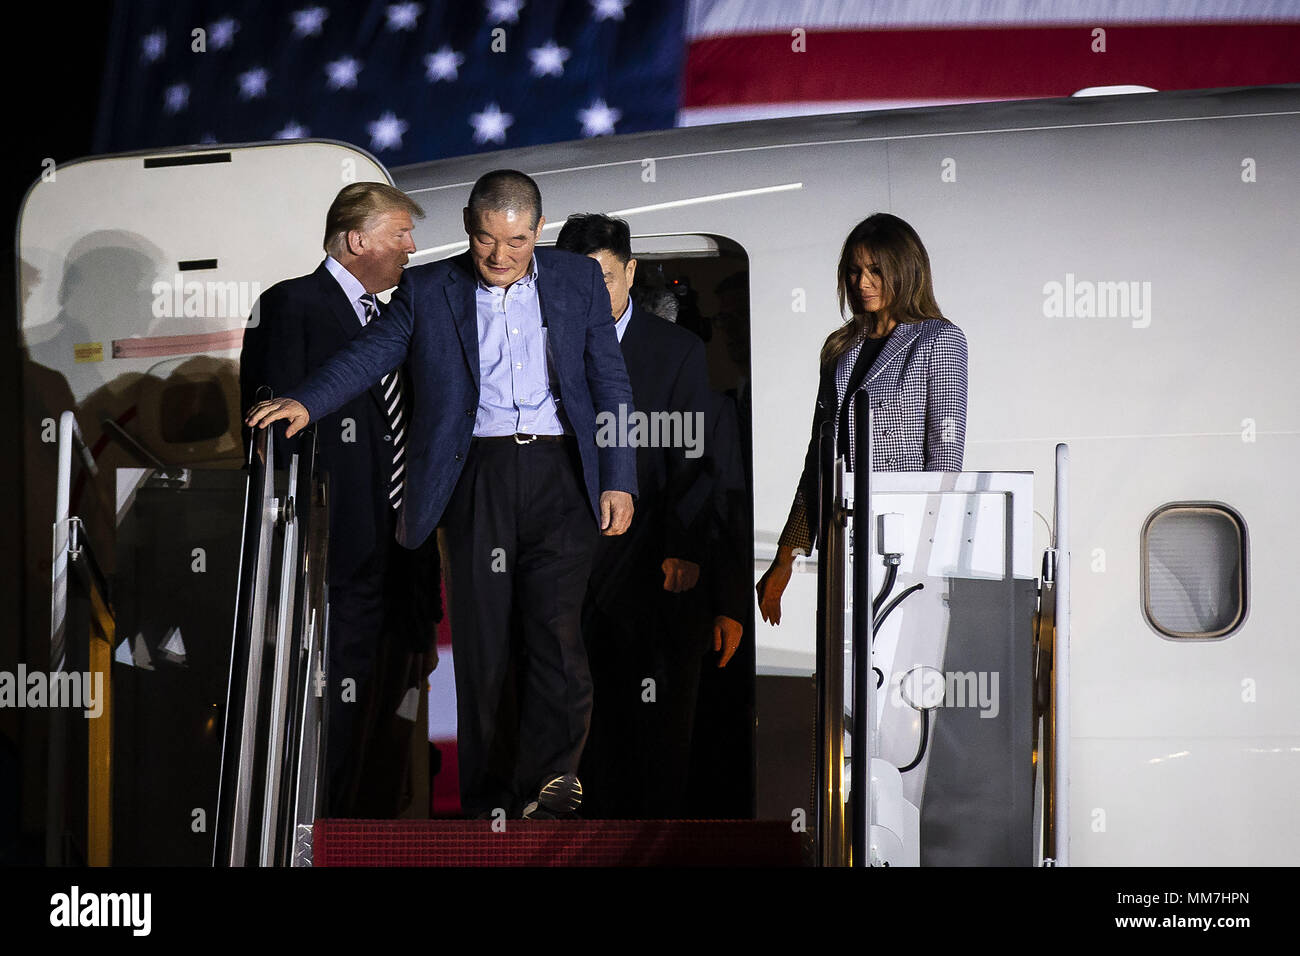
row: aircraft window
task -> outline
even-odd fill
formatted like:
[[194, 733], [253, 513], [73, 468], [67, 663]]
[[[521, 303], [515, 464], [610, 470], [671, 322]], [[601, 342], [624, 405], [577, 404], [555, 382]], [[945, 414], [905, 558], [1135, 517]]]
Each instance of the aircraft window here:
[[1207, 503], [1174, 503], [1160, 508], [1148, 518], [1142, 534], [1143, 610], [1150, 625], [1164, 637], [1179, 639], [1223, 638], [1239, 627], [1246, 615], [1246, 535], [1244, 522], [1235, 512], [1223, 505]]

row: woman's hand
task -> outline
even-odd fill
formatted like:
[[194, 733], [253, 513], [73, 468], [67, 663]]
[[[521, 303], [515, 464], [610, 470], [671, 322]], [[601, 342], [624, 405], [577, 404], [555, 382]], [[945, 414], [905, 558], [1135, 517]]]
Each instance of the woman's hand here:
[[763, 619], [773, 625], [779, 625], [781, 617], [781, 598], [791, 578], [794, 560], [793, 549], [788, 546], [780, 546], [771, 565], [756, 586], [760, 613]]

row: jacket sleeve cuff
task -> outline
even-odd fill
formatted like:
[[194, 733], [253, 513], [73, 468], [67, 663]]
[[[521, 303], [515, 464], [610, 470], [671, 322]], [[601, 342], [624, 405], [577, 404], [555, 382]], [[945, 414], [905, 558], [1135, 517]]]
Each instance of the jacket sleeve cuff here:
[[785, 526], [778, 541], [779, 545], [802, 549], [806, 554], [812, 551], [812, 538], [809, 526], [809, 517], [802, 489], [799, 489], [792, 504]]

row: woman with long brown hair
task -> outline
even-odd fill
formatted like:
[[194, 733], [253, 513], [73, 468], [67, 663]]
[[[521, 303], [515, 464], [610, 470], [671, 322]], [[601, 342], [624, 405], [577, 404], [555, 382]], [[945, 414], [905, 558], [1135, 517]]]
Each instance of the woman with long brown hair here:
[[966, 423], [967, 343], [961, 330], [942, 315], [934, 296], [928, 255], [916, 231], [900, 217], [877, 212], [854, 227], [841, 249], [837, 285], [841, 314], [848, 313], [847, 322], [828, 336], [821, 350], [821, 374], [812, 431], [803, 471], [773, 562], [756, 587], [762, 619], [779, 625], [781, 597], [789, 581], [795, 556], [811, 552], [819, 526], [817, 485], [819, 434], [826, 421], [835, 424], [838, 453], [852, 463], [854, 446], [853, 397], [862, 389], [868, 393], [874, 420], [873, 471], [961, 471]]

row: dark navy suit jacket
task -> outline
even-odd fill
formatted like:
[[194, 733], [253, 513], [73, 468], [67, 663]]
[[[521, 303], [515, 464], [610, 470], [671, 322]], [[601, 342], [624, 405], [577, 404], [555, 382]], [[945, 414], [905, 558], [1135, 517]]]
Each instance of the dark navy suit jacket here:
[[[405, 547], [417, 548], [438, 525], [464, 465], [472, 439], [480, 392], [476, 291], [477, 275], [467, 252], [451, 259], [407, 268], [387, 307], [342, 352], [286, 394], [305, 406], [313, 421], [332, 412], [393, 368], [407, 362], [410, 386], [406, 486], [396, 537]], [[632, 392], [610, 314], [610, 302], [598, 263], [587, 257], [548, 248], [537, 248], [539, 295], [543, 322], [547, 327], [552, 380], [558, 382], [560, 406], [576, 437], [585, 484], [594, 517], [599, 518], [599, 493], [612, 489], [637, 494], [635, 449], [618, 444], [598, 448], [595, 440], [598, 414], [606, 411], [617, 419], [620, 402], [633, 410]]]
[[[330, 585], [343, 584], [383, 541], [388, 505], [388, 480], [393, 452], [378, 376], [357, 396], [339, 406], [334, 416], [311, 416], [317, 432], [317, 469], [329, 474], [330, 524]], [[249, 409], [258, 399], [257, 389], [267, 385], [278, 398], [345, 347], [364, 328], [342, 288], [322, 263], [313, 273], [277, 283], [261, 296], [253, 313], [258, 319], [246, 329], [241, 357], [240, 375], [242, 408]], [[276, 463], [287, 470], [290, 453], [300, 450], [299, 437], [283, 440], [283, 423], [272, 429]]]
[[[705, 457], [686, 458], [686, 448], [665, 446], [636, 448], [638, 495], [634, 520], [625, 535], [599, 539], [589, 587], [601, 608], [627, 608], [664, 595], [661, 565], [667, 556], [703, 563], [708, 515], [709, 482], [704, 478]], [[704, 344], [696, 335], [649, 311], [635, 306], [620, 345], [637, 409], [648, 415], [669, 412], [708, 418], [709, 386]], [[703, 453], [711, 452], [707, 427], [693, 434]]]

